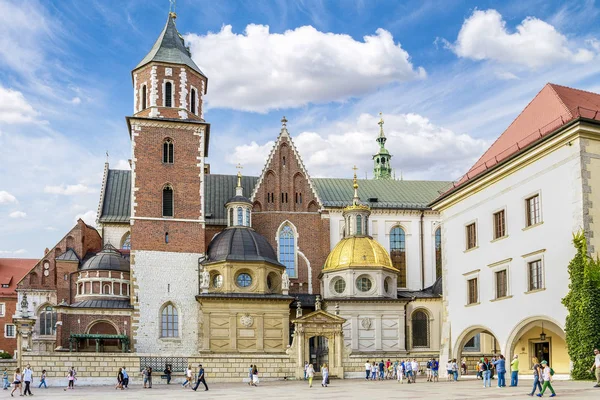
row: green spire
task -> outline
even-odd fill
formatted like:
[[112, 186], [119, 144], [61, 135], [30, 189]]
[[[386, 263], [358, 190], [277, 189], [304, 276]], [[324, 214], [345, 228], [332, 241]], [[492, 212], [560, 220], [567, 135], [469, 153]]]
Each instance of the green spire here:
[[385, 147], [386, 138], [383, 129], [384, 121], [382, 117], [382, 113], [380, 111], [380, 121], [377, 123], [380, 127], [380, 131], [378, 136], [376, 140], [380, 146], [379, 150], [377, 154], [373, 155], [374, 165], [374, 179], [392, 179], [392, 170], [390, 162], [391, 156], [388, 151]]

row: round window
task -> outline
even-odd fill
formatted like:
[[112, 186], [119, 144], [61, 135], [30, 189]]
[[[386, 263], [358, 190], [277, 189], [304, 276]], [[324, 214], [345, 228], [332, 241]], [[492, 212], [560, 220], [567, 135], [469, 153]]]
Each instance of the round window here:
[[221, 288], [223, 284], [223, 276], [220, 274], [216, 274], [215, 276], [214, 274], [212, 281], [214, 289], [215, 288]]
[[236, 281], [238, 286], [243, 287], [249, 287], [252, 283], [252, 278], [249, 274], [245, 273], [240, 273], [237, 277]]
[[370, 291], [372, 287], [372, 283], [371, 279], [365, 276], [364, 276], [357, 278], [356, 285], [357, 289], [362, 292], [366, 292]]
[[345, 290], [346, 284], [344, 280], [340, 278], [334, 282], [334, 291], [339, 294], [342, 294]]

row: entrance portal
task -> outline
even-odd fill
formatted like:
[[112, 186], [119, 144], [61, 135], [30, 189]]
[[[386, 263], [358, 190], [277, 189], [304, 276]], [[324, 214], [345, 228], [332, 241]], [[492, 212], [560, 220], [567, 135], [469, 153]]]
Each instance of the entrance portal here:
[[310, 359], [309, 363], [312, 363], [315, 371], [320, 373], [321, 366], [326, 363], [329, 364], [329, 355], [328, 338], [321, 336], [317, 336], [309, 339], [309, 349]]

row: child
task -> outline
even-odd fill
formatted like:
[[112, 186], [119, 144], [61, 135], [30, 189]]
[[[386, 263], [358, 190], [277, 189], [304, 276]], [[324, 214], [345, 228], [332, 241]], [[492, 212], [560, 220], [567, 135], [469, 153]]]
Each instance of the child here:
[[8, 373], [7, 368], [4, 368], [3, 375], [3, 389], [7, 391], [10, 386], [10, 384], [8, 378]]
[[45, 368], [42, 372], [40, 379], [40, 383], [38, 387], [39, 388], [43, 387], [42, 386], [42, 385], [46, 388], [47, 388], [46, 381], [45, 382], [46, 376], [46, 371]]

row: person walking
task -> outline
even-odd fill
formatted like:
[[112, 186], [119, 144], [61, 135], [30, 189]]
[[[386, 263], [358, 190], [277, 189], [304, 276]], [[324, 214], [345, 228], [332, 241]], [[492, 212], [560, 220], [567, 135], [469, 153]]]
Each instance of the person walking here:
[[543, 368], [542, 374], [544, 381], [541, 392], [537, 394], [538, 397], [542, 397], [546, 389], [549, 388], [552, 394], [551, 393], [550, 397], [554, 397], [557, 395], [556, 394], [551, 384], [553, 372], [551, 368], [549, 366], [546, 360], [542, 360], [541, 364]]
[[11, 392], [11, 397], [14, 397], [14, 393], [17, 389], [18, 387], [20, 394], [20, 396], [23, 396], [22, 391], [22, 375], [20, 369], [21, 368], [16, 368], [13, 378], [13, 389]]
[[75, 371], [73, 367], [71, 367], [68, 372], [67, 375], [68, 383], [68, 387], [63, 390], [65, 391], [68, 389], [74, 389], [74, 380], [76, 379], [75, 376]]
[[418, 375], [419, 369], [419, 365], [415, 358], [412, 360], [411, 367], [413, 372], [412, 377], [412, 382], [415, 383], [416, 383], [417, 373]]
[[309, 384], [309, 387], [312, 388], [312, 381], [315, 373], [314, 368], [312, 364], [309, 364], [307, 369], [306, 371]]
[[453, 379], [452, 366], [452, 361], [450, 358], [446, 364], [447, 377], [447, 381], [451, 381]]
[[321, 369], [322, 377], [322, 385], [323, 387], [327, 387], [329, 382], [329, 371], [326, 363], [323, 365]]
[[208, 391], [209, 390], [205, 380], [205, 371], [202, 365], [203, 364], [199, 364], [199, 369], [197, 377], [197, 381], [195, 386], [193, 389], [195, 392], [201, 383], [204, 385], [205, 389], [205, 391]]
[[374, 360], [370, 368], [371, 373], [370, 375], [370, 379], [374, 381], [377, 377], [377, 368], [376, 363]]
[[410, 360], [406, 360], [405, 365], [406, 376], [407, 382], [408, 384], [412, 383], [412, 375], [413, 373], [412, 368], [412, 364]]
[[514, 387], [518, 386], [518, 382], [519, 362], [518, 355], [515, 354], [512, 361], [511, 362], [511, 380], [510, 387]]
[[141, 373], [143, 380], [143, 388], [147, 388], [148, 378], [148, 367], [144, 367]]
[[46, 379], [46, 369], [42, 370], [42, 373], [40, 377], [40, 383], [38, 387], [39, 388], [43, 387], [41, 386], [43, 385], [47, 390]]
[[382, 359], [379, 364], [378, 367], [379, 367], [378, 372], [379, 370], [379, 378], [380, 380], [384, 380], [385, 374], [385, 365], [383, 359]]
[[71, 368], [71, 369], [73, 376], [73, 380], [72, 389], [74, 389], [74, 384], [77, 379], [77, 374], [76, 370], [73, 365]]
[[166, 376], [167, 384], [170, 384], [172, 377], [172, 373], [170, 365], [166, 365], [164, 372], [165, 376]]
[[259, 382], [259, 373], [256, 365], [253, 365], [252, 370], [252, 380], [253, 386], [257, 386]]
[[541, 366], [537, 358], [538, 357], [532, 357], [533, 373], [533, 378], [534, 378], [532, 391], [529, 394], [529, 396], [533, 396], [535, 394], [536, 388], [541, 392], [542, 390], [541, 379], [542, 381], [542, 371]]
[[366, 379], [368, 382], [370, 375], [371, 365], [369, 361], [366, 361], [365, 366]]
[[306, 361], [305, 360], [304, 367], [304, 380], [307, 380], [308, 376], [307, 374], [309, 363]]
[[431, 364], [432, 362], [431, 357], [427, 362], [426, 366], [426, 370], [427, 382], [431, 382], [432, 381]]
[[600, 350], [598, 349], [594, 349], [595, 360], [593, 366], [592, 364], [591, 370], [593, 372], [595, 368], [596, 385], [593, 387], [598, 388], [600, 387]]
[[499, 388], [507, 386], [505, 384], [505, 379], [506, 369], [505, 360], [503, 355], [500, 355], [498, 359], [499, 360], [494, 361], [493, 364], [497, 372], [498, 376], [498, 386]]
[[404, 361], [400, 362], [399, 362], [396, 368], [396, 372], [397, 382], [399, 382], [403, 384], [404, 368]]
[[453, 380], [456, 381], [454, 382], [458, 381], [458, 373], [459, 368], [456, 359], [453, 359], [451, 364]]
[[10, 384], [8, 376], [8, 372], [7, 368], [4, 368], [3, 375], [3, 390], [8, 390], [8, 389], [10, 386]]
[[476, 379], [480, 379], [480, 377], [483, 381], [483, 369], [482, 371], [483, 356], [477, 363], [477, 370]]
[[120, 367], [117, 376], [117, 384], [115, 387], [115, 389], [119, 389], [123, 390], [123, 369], [121, 368]]
[[432, 360], [432, 382], [439, 382], [439, 363], [434, 357]]
[[484, 388], [489, 387], [491, 387], [491, 372], [492, 365], [487, 358], [488, 357], [484, 357], [481, 364], [481, 368], [483, 379], [483, 386]]
[[185, 380], [182, 385], [185, 388], [187, 385], [190, 389], [191, 388], [192, 376], [192, 372], [191, 367], [189, 364], [186, 370], [186, 376]]
[[126, 390], [128, 388], [129, 378], [128, 374], [126, 370], [126, 366], [122, 367], [123, 381], [123, 386]]
[[33, 372], [30, 366], [30, 364], [27, 364], [27, 365], [23, 372], [23, 380], [25, 384], [25, 386], [24, 395], [27, 396], [28, 394], [32, 396], [34, 394], [32, 394], [30, 386], [33, 379]]
[[148, 379], [148, 388], [152, 388], [152, 367], [148, 367], [147, 375]]
[[461, 361], [461, 374], [464, 375], [468, 375], [468, 372], [467, 361], [466, 357], [463, 357]]
[[253, 383], [253, 371], [254, 367], [252, 364], [249, 366], [248, 373], [248, 379], [249, 377], [248, 385], [250, 386], [254, 386]]

